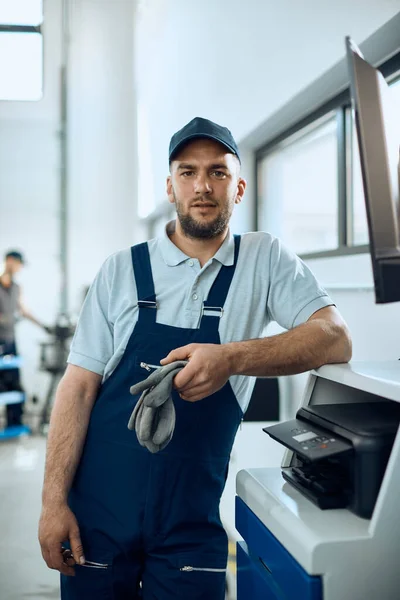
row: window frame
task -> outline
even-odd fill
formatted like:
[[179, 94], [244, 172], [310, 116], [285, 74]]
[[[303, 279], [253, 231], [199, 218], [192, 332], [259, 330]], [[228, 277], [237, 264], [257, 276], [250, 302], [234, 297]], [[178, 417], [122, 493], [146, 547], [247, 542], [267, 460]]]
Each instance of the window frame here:
[[[257, 199], [262, 197], [259, 187], [259, 175], [261, 162], [271, 153], [277, 150], [278, 146], [288, 142], [291, 137], [291, 144], [329, 119], [329, 115], [336, 114], [338, 179], [337, 183], [338, 195], [338, 246], [334, 249], [309, 252], [298, 254], [304, 259], [324, 258], [360, 254], [369, 252], [369, 244], [348, 245], [352, 242], [352, 201], [351, 197], [352, 179], [351, 126], [351, 100], [349, 86], [335, 96], [322, 104], [317, 108], [255, 150], [255, 189], [254, 200], [255, 230], [259, 230], [260, 205]], [[389, 84], [400, 78], [400, 51], [397, 51], [392, 57], [384, 61], [378, 68]]]

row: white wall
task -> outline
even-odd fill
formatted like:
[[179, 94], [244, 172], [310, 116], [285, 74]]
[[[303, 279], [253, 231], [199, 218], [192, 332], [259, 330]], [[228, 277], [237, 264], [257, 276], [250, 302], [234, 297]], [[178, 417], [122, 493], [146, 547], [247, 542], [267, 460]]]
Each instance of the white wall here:
[[350, 326], [353, 338], [353, 360], [393, 360], [400, 359], [400, 341], [399, 337], [400, 323], [400, 303], [380, 304], [375, 304], [372, 273], [370, 258], [368, 254], [344, 257], [317, 259], [308, 262], [320, 281], [327, 287], [330, 294]]
[[84, 286], [89, 284], [103, 261], [108, 255], [135, 242], [136, 206], [136, 105], [134, 84], [133, 55], [134, 2], [94, 0], [75, 0], [71, 5], [71, 39], [69, 73], [69, 125], [68, 138], [70, 174], [69, 181], [69, 206], [71, 223], [69, 228], [70, 294], [71, 309], [79, 306]]

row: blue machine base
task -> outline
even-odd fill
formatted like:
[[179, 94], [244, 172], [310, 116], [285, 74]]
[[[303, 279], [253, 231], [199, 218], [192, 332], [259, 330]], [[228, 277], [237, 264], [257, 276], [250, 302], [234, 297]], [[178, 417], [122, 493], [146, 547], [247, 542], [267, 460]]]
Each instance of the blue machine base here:
[[239, 542], [237, 546], [237, 600], [322, 600], [323, 596], [321, 576], [309, 575], [295, 559], [240, 498], [236, 495], [236, 528], [243, 537], [245, 542]]
[[30, 428], [24, 425], [21, 425], [17, 426], [11, 426], [6, 428], [2, 430], [0, 430], [0, 441], [17, 437], [24, 435], [29, 435], [31, 432]]

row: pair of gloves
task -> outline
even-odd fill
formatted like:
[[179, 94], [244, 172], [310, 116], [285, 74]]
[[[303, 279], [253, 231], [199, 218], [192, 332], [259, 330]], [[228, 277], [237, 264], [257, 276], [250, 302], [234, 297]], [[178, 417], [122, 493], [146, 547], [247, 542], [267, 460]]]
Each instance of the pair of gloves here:
[[128, 428], [135, 431], [140, 444], [151, 452], [156, 453], [166, 447], [170, 441], [174, 432], [176, 417], [172, 396], [173, 379], [179, 371], [185, 367], [188, 361], [176, 361], [157, 369], [146, 379], [130, 387], [130, 394], [142, 393], [132, 413], [128, 423]]

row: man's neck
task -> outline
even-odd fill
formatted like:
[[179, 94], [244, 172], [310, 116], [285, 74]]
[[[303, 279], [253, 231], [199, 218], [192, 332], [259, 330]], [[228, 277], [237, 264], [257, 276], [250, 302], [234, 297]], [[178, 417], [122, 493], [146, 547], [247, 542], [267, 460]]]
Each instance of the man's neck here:
[[208, 260], [214, 256], [223, 243], [229, 230], [227, 229], [220, 235], [211, 239], [196, 239], [185, 236], [181, 228], [178, 220], [175, 220], [175, 229], [168, 234], [172, 242], [183, 252], [188, 256], [199, 260], [201, 267], [208, 262]]

